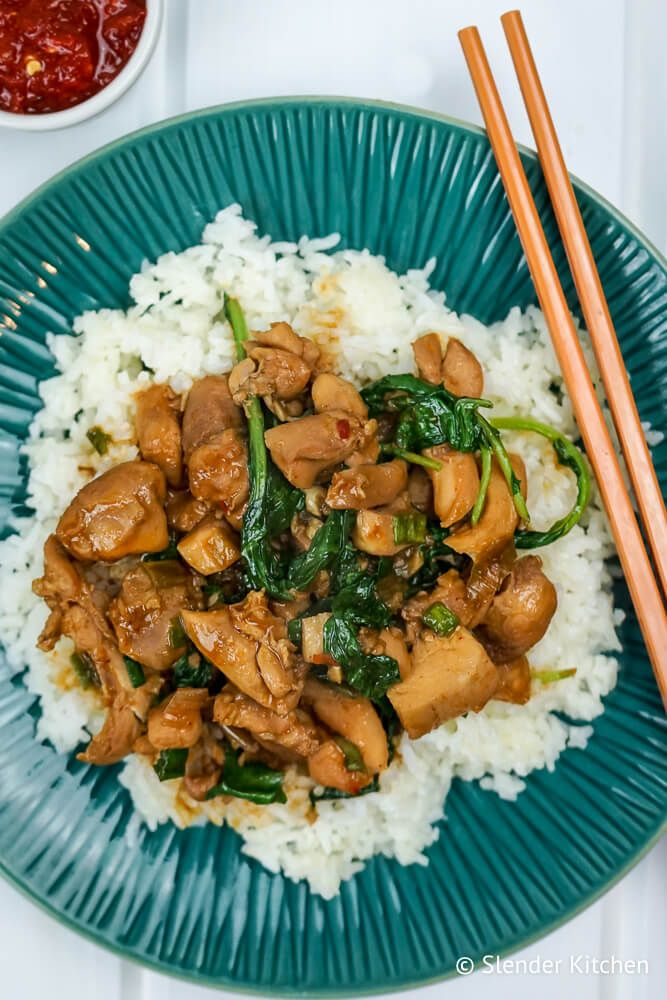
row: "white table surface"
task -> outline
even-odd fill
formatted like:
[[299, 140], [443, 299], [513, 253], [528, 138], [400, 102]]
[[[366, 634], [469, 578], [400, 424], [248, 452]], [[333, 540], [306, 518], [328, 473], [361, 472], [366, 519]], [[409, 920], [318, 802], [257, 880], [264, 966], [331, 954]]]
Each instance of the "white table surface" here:
[[[481, 120], [456, 37], [456, 29], [473, 22], [480, 26], [518, 139], [533, 145], [498, 20], [508, 0], [291, 0], [166, 0], [166, 23], [154, 58], [139, 82], [123, 99], [98, 118], [63, 132], [27, 135], [0, 128], [0, 214], [60, 168], [108, 141], [151, 122], [198, 107], [259, 96], [314, 93], [373, 97], [418, 105], [474, 121]], [[667, 187], [665, 183], [667, 79], [664, 62], [667, 37], [667, 4], [662, 0], [523, 0], [522, 8], [571, 170], [624, 210], [662, 250], [667, 250]], [[500, 997], [560, 999], [569, 994], [580, 1000], [648, 1000], [667, 995], [666, 917], [667, 841], [663, 841], [602, 899], [554, 933], [517, 955], [522, 959], [562, 959], [560, 974], [482, 973], [404, 994], [422, 1000], [448, 995], [461, 1000]], [[164, 1000], [203, 1000], [231, 996], [153, 974], [116, 958], [58, 925], [4, 883], [0, 883], [0, 1000]], [[649, 974], [610, 975], [569, 971], [570, 956], [648, 960]]]

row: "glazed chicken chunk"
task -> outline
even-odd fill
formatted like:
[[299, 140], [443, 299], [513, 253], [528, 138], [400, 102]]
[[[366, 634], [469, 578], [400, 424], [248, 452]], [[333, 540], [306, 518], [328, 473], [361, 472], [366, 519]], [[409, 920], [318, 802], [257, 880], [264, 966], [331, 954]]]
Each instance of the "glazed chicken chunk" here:
[[56, 530], [59, 541], [76, 558], [85, 561], [115, 561], [129, 555], [156, 552], [166, 548], [168, 541], [167, 521], [165, 514], [166, 484], [163, 472], [154, 464], [135, 460], [115, 466], [91, 481], [82, 488], [60, 518]]
[[180, 415], [180, 399], [167, 385], [155, 385], [137, 395], [135, 424], [140, 452], [145, 461], [152, 462], [160, 468], [170, 486], [179, 486], [182, 478], [182, 457]]
[[207, 612], [184, 611], [181, 616], [187, 634], [198, 650], [238, 688], [261, 705], [283, 715], [298, 703], [303, 683], [294, 655], [294, 648], [288, 638], [284, 619], [275, 616], [270, 609], [265, 595], [259, 592], [251, 592], [243, 602]]
[[188, 470], [190, 492], [197, 500], [216, 505], [238, 528], [248, 495], [247, 452], [241, 411], [232, 400], [227, 376], [207, 376], [194, 384], [188, 396], [183, 418], [183, 448]]
[[178, 561], [166, 560], [155, 562], [140, 562], [123, 577], [120, 593], [110, 604], [108, 615], [114, 627], [119, 648], [123, 654], [156, 671], [163, 671], [172, 665], [186, 650], [184, 638], [174, 639], [175, 627], [183, 610], [202, 607], [201, 593], [194, 578]]
[[274, 323], [268, 331], [254, 333], [252, 339], [246, 342], [245, 347], [247, 357], [236, 365], [230, 374], [229, 385], [234, 401], [240, 406], [251, 396], [261, 396], [270, 409], [283, 418], [301, 414], [303, 407], [299, 404], [290, 407], [284, 404], [294, 403], [307, 387], [319, 358], [319, 350], [312, 341], [298, 336], [287, 323]]
[[332, 410], [305, 417], [273, 427], [265, 432], [265, 441], [274, 462], [292, 485], [301, 489], [306, 489], [314, 485], [322, 476], [347, 459], [368, 441], [368, 423], [344, 410]]
[[468, 630], [460, 626], [448, 637], [442, 637], [426, 630], [415, 642], [412, 649], [412, 671], [408, 677], [389, 689], [388, 696], [409, 736], [416, 739], [442, 723], [470, 711], [479, 711], [493, 695], [498, 685], [498, 671], [481, 644]]

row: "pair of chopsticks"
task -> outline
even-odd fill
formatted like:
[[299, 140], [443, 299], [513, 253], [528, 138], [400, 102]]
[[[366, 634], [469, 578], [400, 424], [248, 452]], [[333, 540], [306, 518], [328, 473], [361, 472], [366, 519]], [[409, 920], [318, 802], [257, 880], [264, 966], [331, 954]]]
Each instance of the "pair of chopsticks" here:
[[[511, 130], [477, 28], [468, 26], [458, 34], [485, 122], [488, 135], [540, 303], [571, 400], [590, 463], [594, 469], [647, 650], [664, 703], [667, 709], [667, 619], [663, 602], [586, 363]], [[538, 154], [599, 368], [658, 574], [667, 595], [667, 515], [604, 293], [520, 13], [512, 10], [501, 18], [538, 150]]]

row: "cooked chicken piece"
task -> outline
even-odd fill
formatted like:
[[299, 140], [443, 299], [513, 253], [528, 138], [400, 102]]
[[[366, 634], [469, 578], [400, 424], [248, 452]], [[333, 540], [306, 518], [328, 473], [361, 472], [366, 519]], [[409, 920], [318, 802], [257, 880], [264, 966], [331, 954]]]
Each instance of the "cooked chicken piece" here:
[[423, 613], [434, 603], [441, 603], [456, 615], [463, 626], [473, 630], [484, 618], [498, 589], [510, 570], [515, 553], [511, 546], [497, 557], [484, 562], [473, 564], [469, 577], [465, 580], [456, 569], [450, 569], [438, 577], [435, 588], [429, 592], [421, 591], [408, 600], [401, 609], [402, 616], [405, 620], [409, 639], [414, 641], [420, 630]]
[[231, 685], [227, 685], [215, 699], [213, 710], [214, 721], [220, 725], [246, 730], [267, 744], [276, 744], [294, 752], [300, 756], [307, 757], [316, 751], [321, 743], [317, 729], [309, 715], [300, 709], [293, 710], [285, 714], [278, 714], [252, 700]]
[[311, 388], [313, 404], [316, 413], [322, 413], [341, 410], [363, 421], [368, 420], [368, 408], [357, 390], [349, 381], [330, 373], [324, 373], [317, 376]]
[[250, 395], [259, 394], [256, 389], [249, 391], [248, 384], [256, 372], [257, 366], [251, 357], [246, 357], [236, 363], [229, 374], [229, 390], [235, 403], [241, 407]]
[[240, 558], [241, 551], [238, 537], [228, 525], [214, 514], [209, 514], [180, 541], [177, 547], [180, 555], [195, 571], [205, 576], [224, 571]]
[[308, 663], [332, 666], [337, 662], [324, 650], [324, 626], [331, 616], [327, 611], [319, 614], [306, 617], [302, 619], [302, 657]]
[[335, 788], [349, 795], [356, 795], [373, 780], [373, 774], [368, 772], [347, 770], [344, 752], [334, 740], [327, 740], [315, 753], [308, 758], [308, 767], [310, 776], [316, 783], [325, 787]]
[[440, 462], [440, 470], [429, 469], [428, 474], [433, 487], [433, 501], [436, 515], [440, 520], [442, 527], [449, 527], [461, 520], [469, 513], [474, 505], [479, 489], [480, 481], [474, 454], [452, 450], [447, 443], [424, 449], [424, 455]]
[[36, 645], [44, 651], [52, 650], [63, 631], [63, 614], [69, 605], [85, 601], [95, 617], [99, 614], [93, 601], [92, 594], [79, 569], [72, 561], [55, 535], [50, 535], [44, 546], [44, 576], [33, 581], [32, 588], [33, 592], [44, 600], [51, 611]]
[[122, 653], [156, 671], [166, 670], [186, 651], [185, 641], [174, 641], [174, 626], [182, 610], [202, 608], [201, 593], [192, 576], [177, 560], [166, 560], [154, 562], [140, 562], [124, 576], [120, 592], [110, 605], [108, 615], [114, 627], [119, 647]]
[[365, 766], [371, 774], [383, 771], [388, 765], [388, 751], [386, 735], [378, 714], [369, 699], [348, 692], [340, 686], [320, 681], [308, 676], [303, 690], [302, 703], [311, 708], [314, 713], [328, 728], [356, 745], [360, 750]]
[[430, 517], [434, 515], [434, 496], [433, 485], [426, 470], [420, 466], [413, 465], [410, 469], [408, 480], [408, 493], [411, 504], [414, 508]]
[[[448, 536], [447, 545], [455, 551], [469, 555], [475, 562], [490, 558], [504, 550], [512, 540], [519, 520], [508, 486], [498, 464], [494, 458], [484, 508], [478, 523], [474, 526], [468, 525]], [[524, 464], [518, 455], [509, 455], [516, 476], [521, 482], [521, 493], [526, 496], [526, 477]]]
[[333, 410], [309, 416], [271, 428], [265, 432], [265, 441], [274, 462], [293, 486], [303, 489], [310, 488], [323, 473], [341, 463], [366, 441], [366, 429], [368, 425], [358, 418], [343, 410]]
[[350, 468], [375, 464], [378, 460], [380, 456], [380, 447], [377, 436], [377, 421], [374, 418], [365, 424], [364, 433], [364, 443], [355, 451], [350, 455], [344, 459], [344, 464]]
[[140, 461], [132, 461], [117, 465], [88, 483], [77, 494], [59, 520], [56, 530], [57, 538], [71, 554], [84, 561], [116, 561], [128, 555], [160, 551], [168, 545], [167, 522], [163, 507], [166, 497], [166, 485], [163, 472], [154, 464]]
[[413, 669], [409, 676], [389, 689], [388, 696], [409, 736], [414, 739], [422, 736], [444, 722], [470, 711], [479, 711], [494, 694], [498, 684], [498, 671], [482, 646], [466, 628], [459, 627], [447, 638], [428, 631], [415, 641], [412, 651]]
[[294, 656], [294, 646], [288, 641], [285, 621], [271, 613], [264, 593], [251, 592], [246, 599], [238, 604], [225, 606], [205, 613], [184, 611], [181, 617], [188, 635], [202, 654], [227, 676], [238, 688], [263, 706], [284, 715], [297, 704], [301, 691], [303, 677]]
[[442, 381], [447, 390], [457, 396], [463, 396], [473, 398], [480, 398], [483, 392], [484, 380], [482, 367], [473, 353], [456, 338], [449, 338], [442, 366]]
[[363, 627], [359, 632], [359, 640], [364, 652], [374, 655], [387, 655], [395, 659], [398, 665], [401, 678], [406, 679], [412, 671], [412, 663], [405, 639], [405, 635], [399, 627], [388, 627], [379, 631]]
[[305, 511], [298, 511], [293, 517], [290, 524], [290, 531], [298, 549], [303, 552], [308, 550], [315, 535], [323, 525], [323, 521], [319, 518], [313, 516]]
[[502, 663], [520, 656], [537, 643], [544, 635], [557, 608], [557, 594], [554, 586], [541, 569], [541, 560], [535, 556], [526, 556], [516, 561], [510, 574], [506, 578], [499, 592], [495, 597], [478, 631], [481, 639], [494, 661]]
[[408, 486], [407, 463], [398, 459], [378, 465], [361, 465], [334, 474], [326, 496], [326, 502], [332, 509], [352, 509], [361, 510], [389, 504]]
[[423, 335], [413, 342], [412, 347], [419, 376], [422, 380], [438, 386], [442, 380], [442, 349], [440, 337], [435, 333], [429, 333]]
[[531, 691], [531, 675], [529, 663], [525, 656], [521, 656], [506, 663], [498, 664], [499, 684], [493, 696], [494, 700], [500, 700], [516, 704], [524, 704], [530, 699]]
[[207, 376], [194, 384], [189, 394], [183, 418], [183, 447], [188, 468], [190, 491], [195, 498], [218, 506], [236, 528], [248, 497], [247, 451], [243, 434], [241, 410], [234, 404], [229, 388], [227, 376]]
[[190, 491], [173, 492], [168, 497], [165, 509], [169, 528], [180, 533], [186, 533], [192, 530], [211, 510], [211, 505], [205, 501], [194, 498]]
[[194, 747], [201, 738], [203, 731], [201, 712], [208, 701], [209, 696], [207, 688], [196, 688], [182, 687], [177, 689], [149, 712], [147, 734], [151, 744], [157, 750]]
[[77, 755], [77, 759], [85, 763], [92, 764], [97, 766], [110, 765], [117, 763], [132, 752], [134, 743], [141, 734], [143, 726], [128, 704], [117, 704], [113, 703], [109, 706], [103, 727], [91, 740], [85, 750]]
[[327, 510], [325, 502], [326, 496], [326, 488], [322, 486], [313, 486], [304, 491], [305, 503], [305, 508], [308, 513], [319, 518], [326, 516]]
[[483, 371], [474, 354], [457, 339], [449, 337], [443, 359], [440, 336], [434, 332], [419, 337], [412, 345], [419, 376], [425, 381], [435, 385], [443, 384], [447, 390], [457, 396], [480, 398], [483, 391]]
[[310, 606], [310, 599], [309, 595], [305, 594], [296, 597], [292, 600], [286, 601], [271, 600], [270, 604], [271, 610], [276, 616], [283, 619], [288, 622], [303, 613]]
[[142, 686], [133, 688], [123, 659], [115, 643], [103, 610], [105, 599], [94, 591], [53, 534], [46, 542], [44, 552], [44, 576], [33, 584], [34, 591], [45, 600], [52, 611], [38, 643], [42, 649], [52, 649], [61, 634], [72, 638], [79, 654], [88, 656], [94, 666], [104, 700], [108, 706], [106, 719], [102, 729], [78, 758], [86, 762], [102, 765], [115, 763], [128, 754], [140, 732], [152, 699], [161, 686], [162, 680], [154, 675], [148, 677]]
[[241, 603], [229, 606], [232, 623], [236, 629], [257, 642], [258, 646], [256, 657], [260, 673], [272, 696], [277, 699], [285, 699], [293, 697], [294, 692], [301, 690], [302, 680], [294, 655], [295, 649], [288, 637], [285, 621], [272, 613], [266, 595], [262, 592], [250, 592]]
[[252, 331], [252, 342], [267, 348], [275, 348], [290, 352], [302, 358], [311, 369], [315, 368], [319, 360], [320, 350], [312, 340], [297, 335], [289, 324], [285, 322], [272, 323], [268, 330], [260, 332]]
[[204, 724], [201, 738], [189, 751], [186, 762], [183, 789], [196, 801], [204, 801], [208, 792], [220, 781], [224, 759], [224, 751], [213, 732], [211, 726]]
[[342, 461], [351, 468], [373, 464], [377, 461], [380, 451], [377, 435], [378, 430], [377, 421], [368, 419], [368, 409], [361, 396], [354, 386], [348, 381], [330, 373], [323, 373], [316, 378], [311, 389], [313, 404], [317, 413], [323, 413], [343, 411], [364, 422], [363, 435], [357, 443], [355, 449], [343, 457]]
[[190, 491], [195, 498], [217, 505], [226, 516], [240, 515], [245, 507], [249, 492], [247, 451], [245, 441], [240, 431], [233, 427], [220, 432], [198, 446], [190, 455], [188, 467]]
[[33, 582], [33, 592], [44, 599], [51, 612], [38, 643], [39, 649], [52, 650], [61, 634], [70, 637], [79, 651], [92, 659], [103, 690], [109, 701], [118, 691], [131, 691], [131, 685], [124, 665], [113, 640], [113, 635], [104, 613], [107, 602], [105, 595], [97, 592], [84, 578], [81, 567], [71, 561], [66, 551], [55, 536], [51, 535], [44, 545], [44, 576]]
[[289, 351], [275, 348], [262, 347], [249, 342], [246, 347], [247, 357], [233, 368], [229, 377], [229, 387], [235, 403], [241, 406], [251, 395], [265, 398], [269, 406], [274, 399], [285, 401], [294, 400], [305, 390], [310, 380], [312, 370], [300, 356]]
[[407, 548], [411, 543], [396, 543], [394, 537], [394, 513], [381, 509], [379, 510], [360, 510], [357, 514], [355, 525], [352, 532], [351, 539], [356, 548], [371, 555], [378, 556], [392, 556]]
[[223, 431], [232, 428], [239, 429], [242, 425], [242, 412], [234, 403], [230, 392], [226, 375], [211, 375], [196, 381], [189, 392], [183, 416], [182, 437], [183, 452], [188, 463], [193, 452], [197, 447]]
[[182, 463], [180, 415], [180, 398], [166, 385], [154, 385], [136, 395], [136, 407], [135, 424], [140, 452], [144, 460], [155, 463], [163, 472], [170, 486], [178, 486], [182, 478]]
[[396, 627], [389, 627], [381, 630], [379, 636], [380, 641], [384, 644], [384, 653], [397, 661], [401, 678], [403, 681], [412, 673], [412, 659], [407, 647], [405, 637], [401, 629]]

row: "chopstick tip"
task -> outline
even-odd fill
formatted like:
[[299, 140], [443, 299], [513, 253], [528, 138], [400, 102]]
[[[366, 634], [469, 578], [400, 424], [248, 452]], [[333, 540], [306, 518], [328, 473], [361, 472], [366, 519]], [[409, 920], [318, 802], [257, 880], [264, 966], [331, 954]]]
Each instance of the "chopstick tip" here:
[[502, 14], [500, 18], [501, 23], [511, 22], [515, 21], [522, 22], [522, 17], [521, 13], [519, 9], [512, 9]]

